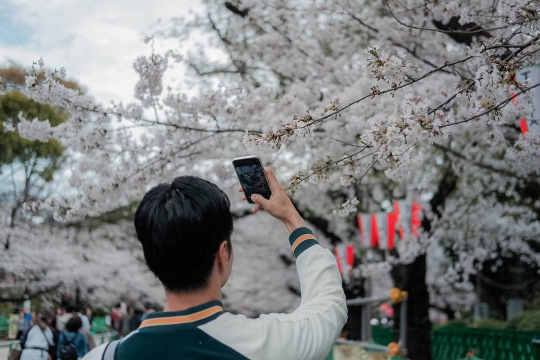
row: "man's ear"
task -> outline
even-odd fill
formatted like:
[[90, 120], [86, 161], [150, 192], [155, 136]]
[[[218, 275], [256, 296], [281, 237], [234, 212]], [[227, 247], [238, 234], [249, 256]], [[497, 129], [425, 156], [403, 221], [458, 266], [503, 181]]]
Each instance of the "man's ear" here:
[[231, 253], [231, 249], [229, 245], [228, 241], [223, 241], [220, 245], [217, 255], [220, 266], [225, 263], [230, 259]]

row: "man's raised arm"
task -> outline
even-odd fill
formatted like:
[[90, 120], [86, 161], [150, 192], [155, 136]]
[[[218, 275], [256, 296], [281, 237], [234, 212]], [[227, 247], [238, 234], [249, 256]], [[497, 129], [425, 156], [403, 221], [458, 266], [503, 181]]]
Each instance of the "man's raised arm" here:
[[247, 357], [257, 359], [290, 359], [301, 360], [325, 359], [347, 320], [347, 309], [341, 279], [335, 258], [330, 251], [321, 247], [318, 243], [312, 231], [308, 228], [270, 169], [265, 168], [272, 195], [269, 200], [259, 195], [253, 195], [252, 199], [256, 204], [255, 211], [262, 207], [270, 214], [283, 222], [290, 233], [289, 240], [293, 254], [297, 259], [297, 269], [301, 286], [301, 306], [291, 314], [276, 314], [262, 315], [253, 322], [259, 323], [261, 338], [260, 348], [254, 350]]

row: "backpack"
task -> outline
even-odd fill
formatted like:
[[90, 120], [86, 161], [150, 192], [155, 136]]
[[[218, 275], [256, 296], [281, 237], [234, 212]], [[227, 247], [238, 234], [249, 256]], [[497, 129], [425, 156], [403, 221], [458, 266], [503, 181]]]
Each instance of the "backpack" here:
[[77, 350], [73, 342], [78, 335], [80, 334], [76, 334], [71, 341], [67, 339], [68, 338], [64, 335], [65, 342], [60, 349], [60, 356], [58, 360], [77, 360], [78, 358]]

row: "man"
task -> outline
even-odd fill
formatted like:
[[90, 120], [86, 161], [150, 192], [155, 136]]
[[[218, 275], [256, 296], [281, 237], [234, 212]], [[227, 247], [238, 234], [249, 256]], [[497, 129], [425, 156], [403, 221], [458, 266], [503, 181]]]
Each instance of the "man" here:
[[20, 313], [19, 318], [17, 322], [17, 333], [16, 340], [20, 340], [21, 336], [30, 328], [30, 322], [27, 318], [26, 313], [26, 309], [23, 309]]
[[262, 207], [271, 215], [283, 222], [290, 234], [289, 240], [297, 260], [297, 268], [301, 284], [302, 301], [300, 307], [291, 314], [271, 314], [252, 319], [224, 312], [221, 301], [221, 289], [227, 281], [231, 272], [234, 257], [231, 241], [233, 222], [227, 196], [215, 185], [199, 178], [186, 176], [175, 179], [172, 184], [162, 184], [148, 191], [135, 213], [135, 225], [138, 238], [142, 244], [147, 265], [164, 285], [166, 294], [165, 312], [149, 313], [139, 328], [119, 343], [111, 343], [105, 352], [106, 345], [100, 346], [86, 356], [85, 360], [111, 359], [115, 349], [114, 360], [231, 359], [312, 360], [326, 357], [347, 319], [347, 311], [339, 273], [335, 259], [329, 251], [321, 247], [296, 210], [270, 169], [265, 169], [272, 194], [269, 200], [254, 194], [251, 199], [257, 204], [252, 211], [256, 212]]
[[92, 335], [90, 331], [91, 327], [88, 317], [80, 313], [80, 307], [76, 305], [72, 304], [68, 304], [64, 310], [64, 314], [57, 318], [57, 328], [60, 332], [64, 332], [66, 329], [66, 325], [69, 320], [74, 317], [80, 318], [82, 326], [79, 331], [81, 333], [84, 335], [88, 349], [91, 350], [96, 347], [95, 342]]
[[74, 307], [71, 305], [67, 305], [67, 306], [62, 308], [58, 313], [57, 311], [57, 319], [56, 326], [57, 330], [61, 332], [65, 331], [65, 326], [67, 322], [72, 316], [72, 312], [74, 311]]

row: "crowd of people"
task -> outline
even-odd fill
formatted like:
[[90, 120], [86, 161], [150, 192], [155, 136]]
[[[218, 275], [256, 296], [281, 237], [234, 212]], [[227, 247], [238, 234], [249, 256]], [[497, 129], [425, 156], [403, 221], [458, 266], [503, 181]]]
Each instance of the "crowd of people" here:
[[[79, 306], [71, 305], [56, 309], [56, 315], [50, 309], [44, 309], [38, 313], [30, 312], [26, 307], [20, 312], [17, 324], [17, 338], [20, 342], [20, 360], [76, 360], [81, 358], [96, 346], [92, 333], [93, 313], [90, 308], [86, 308], [83, 315]], [[120, 337], [124, 337], [138, 328], [146, 314], [152, 310], [142, 310], [134, 306], [130, 306], [123, 312], [121, 307], [116, 307], [105, 317], [105, 322], [109, 331], [115, 331]]]

